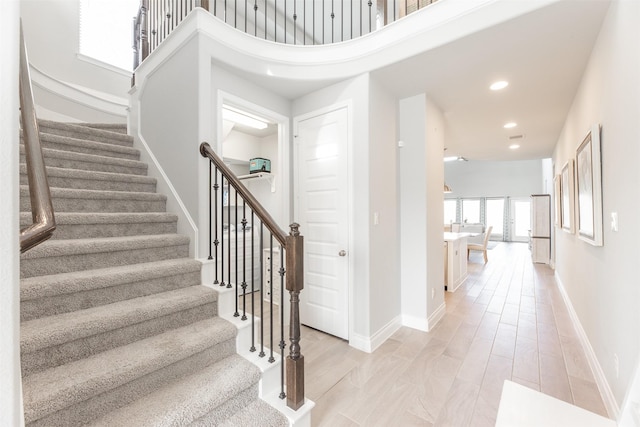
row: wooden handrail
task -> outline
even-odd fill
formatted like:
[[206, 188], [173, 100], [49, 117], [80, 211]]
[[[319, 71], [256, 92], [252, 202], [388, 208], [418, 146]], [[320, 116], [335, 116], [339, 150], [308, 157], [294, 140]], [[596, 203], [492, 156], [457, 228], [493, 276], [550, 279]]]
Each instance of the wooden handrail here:
[[[268, 212], [246, 188], [224, 162], [212, 149], [208, 143], [204, 142], [200, 146], [200, 152], [202, 156], [209, 159], [224, 178], [257, 216], [261, 222], [271, 233], [284, 249], [286, 253], [286, 269], [280, 269], [281, 278], [286, 273], [286, 288], [290, 295], [289, 348], [289, 354], [286, 358], [286, 401], [289, 408], [297, 410], [304, 405], [304, 357], [301, 352], [300, 346], [301, 330], [299, 311], [299, 296], [304, 284], [304, 251], [303, 247], [304, 241], [299, 231], [299, 225], [295, 223], [291, 224], [289, 234], [280, 229], [275, 221]], [[282, 341], [281, 347], [284, 351], [284, 341]], [[281, 392], [280, 397], [284, 398], [285, 394]], [[281, 333], [284, 340], [284, 329]], [[208, 185], [211, 186], [211, 179]]]
[[46, 173], [32, 91], [28, 59], [21, 24], [20, 35], [20, 72], [19, 76], [20, 100], [24, 145], [33, 223], [20, 231], [20, 248], [22, 253], [50, 238], [56, 226], [52, 202]]
[[203, 157], [209, 158], [220, 171], [234, 189], [239, 193], [249, 206], [253, 210], [276, 239], [282, 246], [286, 247], [287, 234], [278, 226], [276, 222], [269, 213], [246, 188], [238, 179], [232, 171], [214, 151], [208, 143], [204, 142], [200, 146], [200, 152]]

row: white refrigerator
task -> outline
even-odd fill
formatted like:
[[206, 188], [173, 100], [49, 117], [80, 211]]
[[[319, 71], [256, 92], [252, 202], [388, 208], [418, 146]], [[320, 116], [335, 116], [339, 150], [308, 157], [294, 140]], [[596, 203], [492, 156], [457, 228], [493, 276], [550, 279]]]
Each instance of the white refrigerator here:
[[532, 259], [534, 263], [538, 263], [549, 264], [550, 260], [551, 238], [551, 214], [550, 195], [545, 194], [541, 195], [531, 195], [531, 229], [530, 244]]

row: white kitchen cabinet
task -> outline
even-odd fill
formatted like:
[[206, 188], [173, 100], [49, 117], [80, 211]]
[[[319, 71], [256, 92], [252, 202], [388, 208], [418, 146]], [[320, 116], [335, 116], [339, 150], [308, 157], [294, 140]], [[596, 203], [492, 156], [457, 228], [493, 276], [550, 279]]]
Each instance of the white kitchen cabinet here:
[[445, 232], [444, 237], [446, 249], [445, 289], [451, 292], [455, 291], [464, 281], [467, 277], [468, 273], [467, 266], [467, 241], [469, 233], [453, 233]]

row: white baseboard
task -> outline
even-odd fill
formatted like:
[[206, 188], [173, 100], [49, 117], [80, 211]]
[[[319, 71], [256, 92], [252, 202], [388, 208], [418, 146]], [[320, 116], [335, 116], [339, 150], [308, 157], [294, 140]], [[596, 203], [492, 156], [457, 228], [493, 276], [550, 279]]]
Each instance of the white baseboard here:
[[350, 334], [349, 341], [349, 345], [357, 349], [368, 353], [372, 353], [399, 329], [402, 325], [401, 319], [398, 315], [370, 337], [366, 337], [355, 333]]
[[441, 305], [436, 309], [428, 319], [428, 330], [430, 330], [434, 328], [440, 321], [444, 316], [446, 312], [446, 303], [443, 301]]
[[443, 317], [446, 312], [446, 305], [444, 302], [427, 318], [420, 318], [413, 316], [406, 315], [402, 315], [402, 325], [405, 326], [422, 331], [427, 332], [435, 327]]
[[610, 418], [617, 419], [620, 411], [619, 407], [600, 364], [584, 330], [560, 277], [556, 271], [554, 274], [559, 289], [568, 311], [570, 317], [588, 361], [590, 367], [596, 381], [596, 384], [602, 396], [605, 407]]

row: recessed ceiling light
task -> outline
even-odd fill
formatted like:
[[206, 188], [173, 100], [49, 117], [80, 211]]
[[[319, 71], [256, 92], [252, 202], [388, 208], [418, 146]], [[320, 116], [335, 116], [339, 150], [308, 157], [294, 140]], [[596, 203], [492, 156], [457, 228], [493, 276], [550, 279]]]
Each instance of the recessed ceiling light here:
[[510, 129], [513, 128], [517, 126], [517, 123], [513, 122], [509, 122], [505, 124], [502, 126], [506, 129]]
[[512, 144], [508, 147], [513, 150], [520, 148], [520, 145], [518, 144]]
[[505, 88], [510, 84], [506, 81], [497, 81], [492, 84], [491, 83], [490, 89], [494, 91], [500, 90]]

